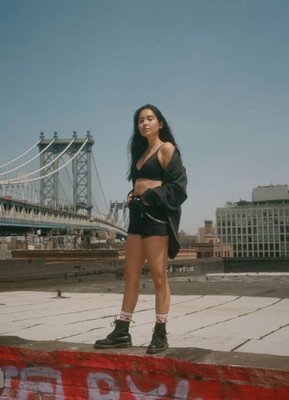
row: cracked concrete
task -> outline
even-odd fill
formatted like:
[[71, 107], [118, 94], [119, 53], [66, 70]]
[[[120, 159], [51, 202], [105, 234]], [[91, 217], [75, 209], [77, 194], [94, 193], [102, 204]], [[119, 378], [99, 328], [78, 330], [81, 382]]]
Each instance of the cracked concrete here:
[[[231, 278], [227, 276], [223, 277], [209, 276], [208, 280], [214, 283], [206, 293], [201, 293], [205, 289], [188, 293], [188, 288], [193, 287], [199, 282], [206, 283], [204, 279], [190, 277], [190, 282], [186, 277], [171, 280], [172, 296], [170, 315], [168, 324], [169, 342], [171, 348], [191, 347], [216, 351], [263, 354], [289, 357], [289, 286], [287, 297], [282, 296], [278, 297], [278, 287], [276, 277], [256, 277], [249, 276], [245, 292], [244, 283], [247, 277], [241, 276], [238, 282], [237, 273]], [[105, 286], [116, 286], [116, 282], [101, 283], [102, 288], [97, 288], [98, 283], [62, 287], [63, 297], [52, 296], [56, 291], [55, 287], [38, 290], [0, 292], [0, 336], [16, 336], [28, 340], [64, 342], [92, 345], [96, 339], [104, 338], [112, 329], [110, 325], [115, 315], [119, 313], [121, 305], [123, 282], [119, 280], [117, 290], [107, 292]], [[131, 329], [134, 346], [147, 346], [151, 338], [154, 321], [154, 297], [148, 277], [146, 283], [142, 288]], [[264, 296], [252, 296], [250, 285], [252, 279], [259, 287], [263, 279]], [[224, 278], [230, 283], [234, 282], [235, 291], [230, 284], [229, 293], [219, 294], [219, 283], [224, 287]], [[265, 297], [271, 284], [274, 296]], [[288, 283], [288, 276], [277, 276], [282, 281]], [[180, 294], [179, 284], [183, 284], [184, 295]], [[214, 285], [216, 290], [211, 290]]]

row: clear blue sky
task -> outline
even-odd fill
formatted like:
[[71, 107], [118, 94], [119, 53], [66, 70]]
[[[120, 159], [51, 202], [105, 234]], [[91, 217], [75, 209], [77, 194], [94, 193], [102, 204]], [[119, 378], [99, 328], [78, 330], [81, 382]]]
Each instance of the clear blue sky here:
[[289, 0], [283, 0], [4, 0], [0, 0], [0, 165], [17, 156], [37, 142], [41, 130], [50, 139], [56, 130], [61, 138], [70, 138], [75, 129], [82, 138], [89, 129], [95, 140], [94, 155], [107, 200], [124, 200], [131, 184], [126, 181], [127, 161], [127, 143], [132, 131], [132, 117], [135, 110], [145, 103], [153, 103], [161, 109], [171, 126], [182, 153], [189, 179], [188, 198], [183, 207], [182, 229], [194, 234], [206, 218], [215, 220], [215, 208], [224, 206], [227, 201], [250, 200], [253, 187], [271, 184], [288, 184], [289, 156]]

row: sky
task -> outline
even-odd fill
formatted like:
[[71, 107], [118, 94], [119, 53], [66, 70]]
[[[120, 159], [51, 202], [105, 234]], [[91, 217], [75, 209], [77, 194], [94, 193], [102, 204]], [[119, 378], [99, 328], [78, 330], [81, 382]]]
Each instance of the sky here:
[[105, 196], [108, 201], [123, 201], [131, 187], [126, 178], [128, 163], [127, 145], [132, 132], [134, 111], [141, 106], [150, 102], [160, 108], [172, 129], [188, 174], [188, 198], [184, 204], [180, 228], [192, 235], [209, 219], [215, 221], [216, 208], [225, 206], [227, 201], [251, 200], [252, 189], [257, 186], [289, 184], [289, 111], [289, 0], [15, 0], [0, 0], [0, 164], [14, 159], [38, 141], [40, 132], [44, 132], [46, 138], [52, 138], [55, 130], [60, 138], [71, 138], [74, 130], [81, 139], [89, 130], [95, 141], [93, 152]]

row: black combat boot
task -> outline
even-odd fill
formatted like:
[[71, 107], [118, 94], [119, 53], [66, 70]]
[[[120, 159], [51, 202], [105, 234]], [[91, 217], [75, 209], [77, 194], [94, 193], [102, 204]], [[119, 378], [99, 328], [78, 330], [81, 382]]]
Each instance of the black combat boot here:
[[113, 323], [115, 326], [114, 330], [104, 339], [98, 340], [95, 342], [94, 347], [96, 349], [121, 348], [128, 348], [132, 346], [131, 336], [129, 332], [129, 327], [130, 321], [124, 321], [117, 319]]
[[167, 334], [166, 329], [166, 323], [156, 323], [155, 326], [151, 342], [148, 347], [147, 349], [147, 353], [149, 354], [153, 354], [164, 351], [168, 348]]

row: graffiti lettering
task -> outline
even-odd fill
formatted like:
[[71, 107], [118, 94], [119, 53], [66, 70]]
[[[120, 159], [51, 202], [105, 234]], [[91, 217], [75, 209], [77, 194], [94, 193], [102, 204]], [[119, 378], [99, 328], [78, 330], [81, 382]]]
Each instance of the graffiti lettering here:
[[4, 370], [4, 383], [2, 392], [0, 396], [0, 400], [9, 399], [9, 396], [12, 390], [12, 378], [17, 376], [18, 374], [18, 370], [14, 367], [8, 367], [8, 368]]
[[[8, 366], [3, 369], [4, 373], [4, 386], [1, 392], [0, 388], [0, 400], [7, 400], [12, 398], [16, 400], [29, 400], [35, 393], [40, 398], [45, 398], [45, 400], [65, 400], [66, 398], [64, 391], [62, 376], [61, 372], [49, 367], [30, 367], [19, 369], [13, 366]], [[86, 380], [89, 400], [121, 400], [121, 393], [116, 380], [111, 375], [101, 372], [88, 372]], [[130, 393], [132, 399], [139, 400], [157, 399], [166, 398], [168, 391], [166, 384], [160, 383], [158, 387], [148, 391], [142, 392], [133, 381], [131, 375], [127, 375], [125, 380], [127, 385], [128, 393]], [[188, 398], [189, 388], [189, 382], [183, 379], [177, 384], [175, 393], [172, 399], [184, 400]], [[203, 400], [199, 397], [197, 400]]]
[[131, 377], [128, 375], [126, 380], [131, 393], [133, 393], [135, 400], [144, 400], [152, 398], [157, 398], [162, 397], [167, 394], [167, 390], [166, 385], [162, 384], [157, 388], [153, 390], [146, 393], [140, 392], [139, 390], [133, 382]]
[[255, 370], [231, 366], [226, 368], [211, 364], [202, 364], [181, 360], [163, 357], [159, 358], [140, 358], [136, 355], [112, 353], [103, 354], [69, 351], [57, 351], [49, 353], [26, 348], [0, 346], [0, 400], [73, 400], [77, 399], [88, 400], [210, 400], [214, 399], [231, 400], [266, 400], [270, 399], [279, 400], [289, 399], [289, 373], [285, 371], [274, 370], [273, 376], [260, 368]]
[[63, 387], [61, 377], [61, 373], [49, 367], [32, 367], [24, 368], [19, 371], [14, 367], [8, 367], [5, 372], [4, 389], [0, 397], [0, 400], [9, 398], [12, 391], [15, 391], [15, 384], [13, 384], [13, 378], [20, 376], [20, 381], [18, 391], [17, 399], [22, 400], [28, 400], [31, 393], [45, 394], [45, 399], [63, 399]]
[[[120, 394], [115, 381], [111, 376], [105, 373], [89, 373], [87, 379], [87, 383], [89, 390], [89, 400], [119, 400]], [[101, 393], [101, 387], [103, 382], [110, 391], [107, 393]]]

